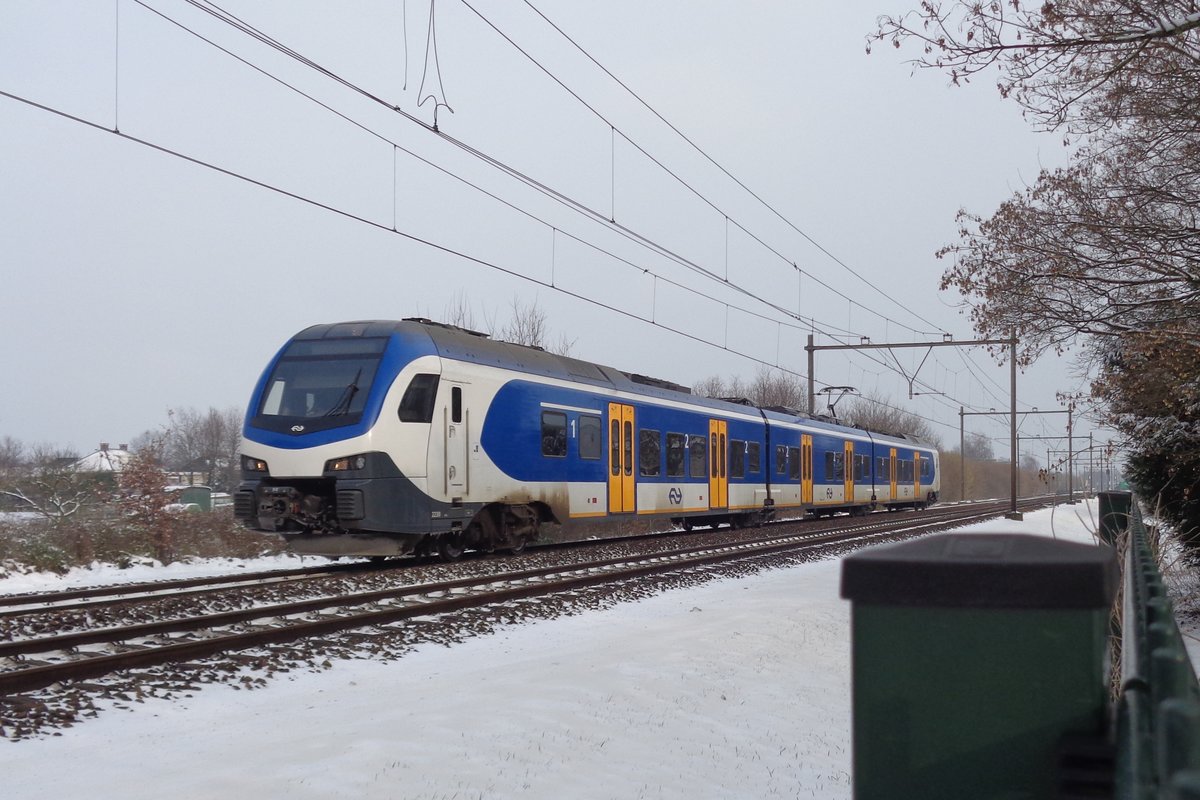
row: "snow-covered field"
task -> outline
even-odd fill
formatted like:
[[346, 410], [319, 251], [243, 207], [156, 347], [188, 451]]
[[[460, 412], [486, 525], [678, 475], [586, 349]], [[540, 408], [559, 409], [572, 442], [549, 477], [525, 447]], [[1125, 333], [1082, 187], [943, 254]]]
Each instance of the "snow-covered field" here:
[[[212, 685], [184, 700], [148, 702], [105, 713], [57, 736], [0, 745], [0, 780], [5, 798], [117, 797], [158, 798], [685, 798], [851, 797], [849, 603], [839, 599], [840, 562], [826, 561], [719, 581], [577, 616], [520, 625], [450, 647], [428, 646], [391, 663], [341, 662], [321, 673], [295, 673], [254, 692]], [[1083, 504], [1028, 514], [1024, 522], [992, 521], [974, 530], [1048, 532], [1067, 540], [1092, 542], [1094, 512]], [[26, 577], [0, 582], [9, 592]]]

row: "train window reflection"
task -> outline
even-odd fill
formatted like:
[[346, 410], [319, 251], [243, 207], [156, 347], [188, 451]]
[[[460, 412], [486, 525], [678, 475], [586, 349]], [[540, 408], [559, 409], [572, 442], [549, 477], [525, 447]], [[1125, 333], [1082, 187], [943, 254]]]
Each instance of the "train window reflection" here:
[[666, 473], [668, 477], [682, 477], [685, 473], [685, 436], [677, 433], [668, 433], [666, 437], [667, 445], [667, 469]]
[[734, 478], [741, 478], [745, 476], [746, 451], [746, 443], [743, 441], [731, 439], [729, 449], [729, 477]]
[[639, 471], [640, 475], [649, 477], [658, 476], [661, 470], [661, 441], [660, 432], [656, 430], [641, 429], [639, 433]]
[[402, 398], [398, 413], [400, 421], [407, 422], [422, 422], [429, 423], [432, 419], [435, 399], [439, 381], [439, 376], [435, 374], [419, 374], [413, 377]]
[[567, 449], [566, 415], [560, 412], [543, 411], [541, 417], [542, 454], [551, 457], [566, 457]]
[[695, 478], [703, 478], [707, 476], [708, 467], [707, 462], [707, 439], [703, 436], [694, 436], [690, 438], [689, 445], [690, 477]]
[[602, 456], [602, 423], [599, 417], [585, 415], [580, 417], [579, 424], [579, 453], [581, 459], [597, 460]]

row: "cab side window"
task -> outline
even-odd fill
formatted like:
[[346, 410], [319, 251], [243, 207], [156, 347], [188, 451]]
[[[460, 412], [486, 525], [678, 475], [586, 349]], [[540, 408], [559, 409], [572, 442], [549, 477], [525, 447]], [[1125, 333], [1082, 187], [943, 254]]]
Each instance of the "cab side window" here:
[[402, 397], [398, 413], [401, 422], [421, 422], [428, 423], [432, 421], [436, 395], [440, 376], [435, 374], [419, 374], [414, 376]]

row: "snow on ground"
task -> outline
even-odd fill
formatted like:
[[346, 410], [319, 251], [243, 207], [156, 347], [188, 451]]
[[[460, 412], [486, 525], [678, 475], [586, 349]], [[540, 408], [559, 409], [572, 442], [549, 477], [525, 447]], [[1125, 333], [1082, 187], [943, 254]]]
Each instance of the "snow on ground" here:
[[330, 563], [327, 558], [311, 556], [305, 557], [284, 554], [247, 559], [217, 558], [175, 562], [165, 566], [159, 562], [148, 559], [144, 562], [125, 567], [96, 562], [85, 568], [73, 568], [64, 575], [41, 571], [23, 572], [16, 569], [7, 570], [0, 564], [0, 596], [36, 592], [52, 592], [99, 586], [105, 586], [231, 574], [243, 571], [248, 572], [291, 569]]
[[[394, 662], [339, 662], [323, 673], [296, 673], [253, 692], [215, 685], [179, 701], [149, 701], [129, 711], [113, 710], [53, 737], [0, 744], [0, 765], [5, 797], [18, 799], [86, 796], [137, 798], [430, 798], [847, 798], [851, 796], [849, 603], [839, 598], [840, 562], [825, 561], [709, 583], [577, 616], [518, 625], [450, 647], [429, 645]], [[1052, 532], [1066, 540], [1092, 542], [1094, 512], [1082, 505], [1027, 514], [1024, 522], [997, 520], [972, 527], [974, 531]]]

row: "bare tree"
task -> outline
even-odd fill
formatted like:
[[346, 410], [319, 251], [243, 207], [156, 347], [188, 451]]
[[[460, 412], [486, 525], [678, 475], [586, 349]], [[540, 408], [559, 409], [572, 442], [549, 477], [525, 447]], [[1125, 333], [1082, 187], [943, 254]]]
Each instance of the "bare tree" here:
[[25, 465], [25, 448], [22, 442], [6, 435], [0, 441], [0, 481], [16, 473]]
[[526, 301], [515, 295], [509, 304], [510, 312], [509, 321], [498, 327], [495, 312], [488, 314], [486, 310], [478, 318], [464, 291], [456, 293], [450, 304], [444, 310], [443, 321], [451, 325], [484, 333], [496, 339], [526, 346], [538, 347], [559, 355], [569, 355], [575, 344], [574, 340], [561, 333], [556, 337], [552, 335], [547, 312], [539, 306], [536, 298]]
[[1014, 98], [1038, 124], [1046, 128], [1064, 127], [1079, 133], [1110, 129], [1112, 123], [1184, 108], [1195, 89], [1194, 72], [1200, 68], [1194, 31], [1200, 27], [1200, 15], [1193, 0], [1060, 0], [1025, 6], [1016, 1], [924, 0], [917, 9], [901, 15], [879, 17], [877, 30], [868, 36], [868, 52], [874, 43], [886, 41], [898, 48], [912, 40], [923, 49], [915, 64], [946, 71], [956, 85], [992, 67], [1001, 73], [997, 86], [1003, 96]]
[[0, 493], [18, 508], [35, 512], [56, 529], [61, 529], [88, 507], [103, 500], [111, 488], [111, 475], [101, 475], [77, 471], [74, 464], [78, 456], [69, 450], [45, 444], [33, 446], [27, 463], [8, 472], [4, 486], [0, 487]]
[[442, 320], [448, 324], [469, 330], [485, 333], [490, 336], [495, 334], [496, 326], [495, 313], [489, 316], [486, 312], [477, 318], [474, 310], [464, 290], [459, 290], [455, 294], [451, 302], [444, 311]]
[[548, 315], [538, 304], [536, 298], [527, 302], [515, 296], [510, 303], [511, 313], [510, 321], [499, 330], [498, 337], [506, 341], [523, 345], [539, 347], [547, 351], [560, 355], [569, 355], [575, 344], [575, 340], [569, 340], [565, 335], [560, 333], [557, 338], [552, 338], [548, 322]]
[[749, 398], [759, 407], [780, 407], [794, 409], [807, 409], [807, 389], [800, 377], [794, 373], [774, 369], [760, 364], [754, 378], [749, 387]]
[[919, 66], [945, 70], [956, 83], [995, 67], [1001, 93], [1016, 100], [1036, 124], [1082, 142], [1067, 168], [1043, 172], [1033, 186], [1007, 200], [990, 218], [960, 211], [959, 241], [937, 254], [954, 262], [943, 274], [942, 288], [959, 290], [967, 302], [976, 331], [988, 337], [1018, 333], [1024, 362], [1047, 350], [1081, 345], [1085, 363], [1096, 373], [1091, 392], [1104, 421], [1125, 433], [1131, 480], [1142, 494], [1159, 499], [1161, 514], [1200, 546], [1200, 405], [1200, 223], [1200, 12], [1194, 0], [1058, 0], [1024, 8], [1018, 1], [922, 0], [917, 9], [899, 17], [882, 17], [870, 41], [920, 42]]
[[779, 407], [802, 410], [807, 408], [807, 390], [799, 376], [760, 364], [753, 379], [747, 382], [737, 375], [729, 377], [714, 375], [692, 384], [692, 393], [701, 396], [724, 399], [745, 399], [760, 407]]
[[970, 433], [965, 436], [964, 446], [965, 448], [964, 458], [982, 461], [990, 461], [995, 458], [995, 454], [992, 440], [982, 434], [976, 433]]
[[237, 453], [240, 442], [242, 415], [240, 408], [230, 407], [222, 410], [210, 408], [202, 412], [192, 408], [174, 409], [168, 411], [169, 422], [164, 432], [157, 435], [151, 434], [141, 448], [160, 451], [163, 462], [176, 471], [204, 473], [205, 484], [221, 490], [228, 490], [236, 480]]
[[1195, 338], [1190, 322], [1200, 315], [1200, 238], [1195, 221], [1200, 215], [1200, 172], [1196, 168], [1156, 167], [1124, 151], [1112, 151], [1067, 169], [1044, 173], [1034, 187], [1006, 202], [988, 219], [960, 211], [960, 243], [943, 248], [937, 255], [954, 259], [942, 278], [942, 288], [955, 288], [969, 301], [974, 327], [985, 337], [1006, 336], [1015, 329], [1020, 335], [1026, 362], [1046, 349], [1064, 350], [1080, 337], [1117, 337], [1148, 330], [1170, 331], [1180, 338]]
[[740, 377], [735, 375], [728, 378], [718, 375], [713, 375], [694, 383], [692, 387], [692, 394], [699, 396], [719, 399], [742, 398], [749, 399], [749, 390]]
[[883, 395], [869, 394], [849, 398], [845, 410], [841, 412], [842, 421], [853, 427], [863, 428], [881, 433], [911, 436], [932, 444], [940, 444], [937, 435], [929, 422], [913, 413], [894, 406]]

